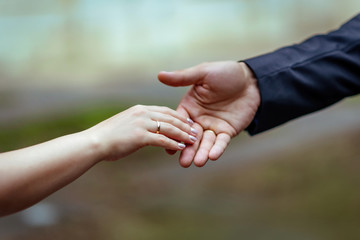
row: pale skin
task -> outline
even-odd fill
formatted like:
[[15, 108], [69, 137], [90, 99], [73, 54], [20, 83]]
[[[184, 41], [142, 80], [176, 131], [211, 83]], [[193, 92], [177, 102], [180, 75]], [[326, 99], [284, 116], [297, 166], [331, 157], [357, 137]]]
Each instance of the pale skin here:
[[[65, 136], [40, 144], [26, 148], [0, 154], [0, 216], [4, 216], [24, 209], [36, 203], [75, 180], [96, 164], [102, 161], [113, 161], [126, 156], [145, 146], [156, 146], [175, 151], [181, 151], [185, 148], [185, 144], [190, 145], [196, 141], [197, 131], [191, 127], [193, 122], [175, 111], [165, 107], [149, 106], [135, 106], [112, 117], [84, 131]], [[157, 122], [160, 122], [160, 132], [157, 134], [158, 126]]]
[[[257, 80], [249, 67], [244, 62], [224, 61], [220, 62], [204, 63], [184, 70], [172, 72], [160, 72], [158, 75], [159, 80], [166, 85], [177, 87], [192, 86], [181, 100], [177, 109], [180, 114], [186, 117], [190, 117], [199, 125], [195, 125], [199, 130], [204, 129], [204, 133], [199, 135], [199, 141], [185, 149], [181, 154], [179, 160], [181, 166], [188, 167], [193, 163], [199, 167], [204, 166], [209, 159], [216, 160], [223, 154], [231, 139], [237, 135], [247, 127], [251, 123], [260, 104], [260, 93], [257, 84]], [[174, 150], [168, 150], [169, 153], [174, 153]]]

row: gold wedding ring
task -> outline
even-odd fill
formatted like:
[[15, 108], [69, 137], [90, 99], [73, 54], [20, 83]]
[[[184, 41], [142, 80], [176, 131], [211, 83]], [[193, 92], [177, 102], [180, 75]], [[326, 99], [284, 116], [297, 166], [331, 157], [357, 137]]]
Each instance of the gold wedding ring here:
[[216, 136], [217, 136], [216, 132], [214, 130], [208, 129], [206, 131], [205, 129], [205, 133], [207, 131], [211, 132]]
[[155, 121], [157, 122], [157, 129], [156, 134], [159, 134], [161, 129], [161, 123], [159, 121]]

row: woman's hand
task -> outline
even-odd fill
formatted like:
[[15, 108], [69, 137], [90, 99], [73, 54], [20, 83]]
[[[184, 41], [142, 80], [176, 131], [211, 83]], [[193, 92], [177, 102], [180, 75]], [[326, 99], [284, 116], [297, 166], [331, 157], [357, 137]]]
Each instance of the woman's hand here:
[[57, 138], [49, 141], [26, 148], [0, 154], [0, 217], [22, 210], [38, 202], [47, 196], [70, 183], [83, 174], [97, 163], [103, 160], [114, 160], [127, 155], [147, 145], [158, 146], [174, 150], [183, 150], [186, 144], [197, 143], [196, 132], [191, 126], [192, 121], [181, 116], [175, 111], [165, 107], [145, 106], [135, 106], [104, 121], [87, 130]]
[[173, 150], [182, 150], [187, 146], [184, 144], [194, 144], [197, 140], [196, 136], [198, 131], [191, 127], [193, 123], [191, 120], [184, 117], [175, 111], [166, 107], [136, 105], [98, 124], [84, 132], [95, 142], [94, 146], [101, 154], [103, 160], [113, 161], [130, 154], [145, 146], [157, 146]]

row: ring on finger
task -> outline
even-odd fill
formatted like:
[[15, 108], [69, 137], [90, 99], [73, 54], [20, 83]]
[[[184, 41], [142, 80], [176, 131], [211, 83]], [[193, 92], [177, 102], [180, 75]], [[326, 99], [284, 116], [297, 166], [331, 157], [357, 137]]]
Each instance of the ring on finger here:
[[161, 122], [157, 121], [156, 120], [157, 124], [157, 129], [156, 134], [159, 134], [161, 129]]
[[217, 135], [215, 131], [210, 129], [206, 129], [208, 130], [205, 130], [205, 132], [211, 132], [216, 136]]

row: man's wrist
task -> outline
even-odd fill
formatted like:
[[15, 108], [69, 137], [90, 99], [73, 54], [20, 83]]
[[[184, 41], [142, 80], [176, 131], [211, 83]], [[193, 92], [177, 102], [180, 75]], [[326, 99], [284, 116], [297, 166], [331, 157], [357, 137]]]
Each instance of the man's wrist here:
[[249, 83], [253, 84], [255, 84], [253, 85], [257, 87], [257, 79], [253, 71], [245, 62], [241, 61], [237, 62], [239, 63], [243, 70], [245, 76], [246, 77], [244, 78], [249, 80]]
[[247, 91], [248, 89], [249, 93], [253, 99], [256, 106], [256, 110], [259, 107], [260, 103], [260, 92], [258, 84], [258, 80], [257, 80], [256, 76], [250, 67], [244, 62], [239, 62], [243, 70], [244, 74], [244, 79], [246, 79], [247, 87]]
[[260, 106], [261, 100], [260, 90], [258, 85], [258, 81], [255, 74], [251, 68], [244, 62], [243, 61], [239, 61], [244, 73], [244, 80], [245, 78], [248, 85], [247, 88], [247, 92], [250, 97], [251, 100], [249, 104], [250, 104], [250, 108], [254, 109], [253, 110], [253, 114], [254, 114], [253, 118], [248, 126], [245, 130], [249, 132], [253, 132], [251, 131], [256, 128], [257, 122], [256, 114], [258, 111]]

